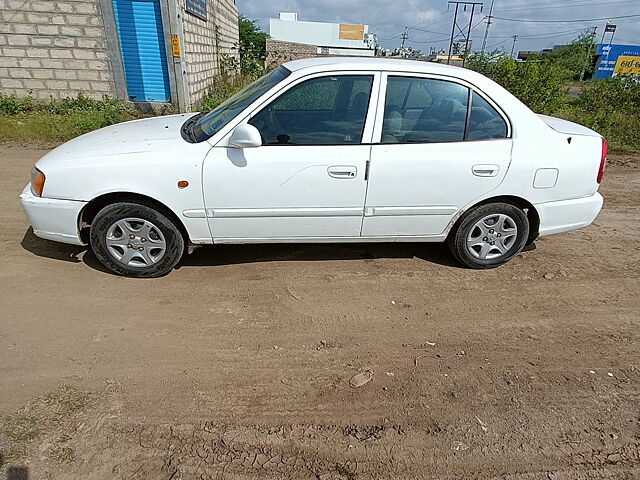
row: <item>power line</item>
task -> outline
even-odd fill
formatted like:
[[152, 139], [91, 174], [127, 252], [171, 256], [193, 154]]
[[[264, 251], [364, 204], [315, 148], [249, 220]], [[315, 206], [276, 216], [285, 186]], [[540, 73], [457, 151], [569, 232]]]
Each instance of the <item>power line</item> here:
[[[571, 7], [575, 4], [588, 2], [590, 0], [566, 0], [564, 1], [552, 1], [548, 2], [528, 1], [517, 3], [509, 3], [505, 5], [499, 5], [501, 9], [517, 8], [523, 6], [539, 6], [554, 5]], [[598, 3], [594, 4], [595, 5], [599, 4], [598, 0], [592, 0]], [[635, 1], [633, 0], [625, 0], [628, 1]]]
[[506, 38], [506, 39], [496, 43], [488, 46], [487, 49], [491, 49], [505, 43], [510, 39], [513, 37], [510, 37], [512, 36]]
[[[445, 32], [439, 32], [423, 29], [413, 27], [409, 27], [409, 30], [414, 30], [422, 32], [430, 33], [438, 35], [447, 35], [447, 33]], [[472, 31], [480, 25], [484, 20], [484, 19], [474, 25], [471, 29]]]
[[[573, 33], [582, 32], [586, 30], [586, 28], [581, 28], [560, 32], [552, 32], [533, 34], [518, 34], [519, 38], [526, 38], [535, 39], [540, 38], [540, 39], [557, 37]], [[505, 39], [512, 38], [512, 34], [507, 36], [502, 36], [494, 37], [494, 39], [498, 39], [503, 38]]]
[[500, 17], [492, 17], [499, 20], [514, 22], [535, 23], [570, 23], [587, 22], [607, 20], [612, 19], [616, 19], [633, 18], [640, 17], [640, 14], [632, 14], [634, 15], [614, 16], [605, 17], [597, 18], [586, 19], [564, 20], [542, 20], [520, 19], [515, 19]]
[[544, 8], [545, 10], [561, 8], [565, 9], [573, 7], [586, 7], [610, 5], [632, 3], [637, 3], [637, 0], [623, 0], [621, 1], [606, 2], [590, 3], [585, 3], [566, 5], [561, 5], [555, 4], [551, 5], [543, 4], [545, 5], [535, 4], [535, 3], [528, 6], [513, 7], [509, 7], [501, 8], [501, 11], [506, 12], [511, 12], [533, 10], [539, 8]]

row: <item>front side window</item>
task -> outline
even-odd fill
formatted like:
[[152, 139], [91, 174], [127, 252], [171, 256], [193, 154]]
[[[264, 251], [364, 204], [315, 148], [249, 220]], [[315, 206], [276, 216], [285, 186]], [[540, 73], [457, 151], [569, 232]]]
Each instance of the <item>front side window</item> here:
[[264, 145], [337, 145], [361, 143], [373, 82], [373, 75], [345, 75], [315, 78], [298, 84], [281, 95], [253, 117], [249, 122], [260, 131]]
[[462, 85], [449, 81], [433, 79], [389, 76], [388, 80], [381, 142], [385, 144], [398, 143], [442, 143], [506, 138], [508, 133], [507, 123], [494, 107], [481, 96]]
[[192, 135], [193, 141], [200, 142], [206, 140], [215, 134], [252, 103], [265, 93], [290, 75], [290, 71], [284, 67], [279, 67], [256, 81], [244, 89], [234, 95], [217, 107], [209, 112], [200, 114], [196, 122], [191, 125]]

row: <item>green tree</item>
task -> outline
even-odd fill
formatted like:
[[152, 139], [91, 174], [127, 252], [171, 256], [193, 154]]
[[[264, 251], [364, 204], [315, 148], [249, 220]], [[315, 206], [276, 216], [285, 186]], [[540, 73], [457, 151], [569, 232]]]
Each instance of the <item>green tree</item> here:
[[257, 77], [264, 72], [265, 67], [264, 65], [266, 57], [266, 41], [268, 34], [262, 31], [255, 20], [251, 20], [241, 14], [239, 17], [239, 42], [240, 64], [241, 74]]
[[593, 57], [595, 53], [595, 32], [591, 31], [582, 34], [568, 45], [560, 47], [544, 56], [544, 60], [561, 67], [567, 70], [572, 78], [581, 80], [586, 76], [590, 76], [593, 72]]

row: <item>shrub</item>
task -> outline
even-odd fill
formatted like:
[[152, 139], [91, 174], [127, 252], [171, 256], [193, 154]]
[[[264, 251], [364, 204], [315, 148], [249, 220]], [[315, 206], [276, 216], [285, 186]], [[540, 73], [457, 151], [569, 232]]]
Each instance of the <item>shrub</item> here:
[[239, 91], [241, 90], [251, 83], [255, 79], [251, 76], [238, 74], [234, 75], [223, 74], [216, 77], [208, 92], [202, 101], [200, 107], [202, 111], [212, 110]]
[[34, 102], [33, 98], [29, 96], [27, 97], [19, 98], [14, 95], [8, 95], [0, 94], [0, 114], [10, 115], [14, 115], [28, 111], [32, 110], [34, 107]]
[[602, 134], [609, 142], [613, 150], [640, 152], [640, 88], [640, 83], [628, 78], [612, 78], [610, 79], [595, 80], [586, 84], [580, 96], [568, 102], [562, 110], [558, 111], [557, 115], [567, 119], [584, 125]]

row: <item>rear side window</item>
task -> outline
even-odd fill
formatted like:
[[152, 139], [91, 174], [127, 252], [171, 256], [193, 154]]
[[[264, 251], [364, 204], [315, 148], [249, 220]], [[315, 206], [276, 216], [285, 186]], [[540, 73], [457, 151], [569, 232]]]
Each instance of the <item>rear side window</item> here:
[[387, 84], [381, 144], [399, 143], [440, 143], [497, 139], [507, 138], [508, 132], [507, 123], [494, 107], [481, 96], [464, 85], [444, 80], [411, 77], [389, 76]]
[[427, 143], [458, 142], [464, 140], [469, 97], [469, 89], [459, 84], [441, 80], [405, 77], [389, 77], [387, 85], [387, 92], [383, 125], [382, 143]]
[[344, 145], [361, 143], [373, 82], [373, 75], [340, 75], [310, 79], [297, 85], [285, 92], [251, 119], [249, 123], [257, 128], [261, 134], [264, 145]]
[[467, 135], [467, 140], [477, 140], [500, 139], [507, 137], [507, 124], [501, 115], [482, 97], [474, 92], [472, 95], [471, 109]]

